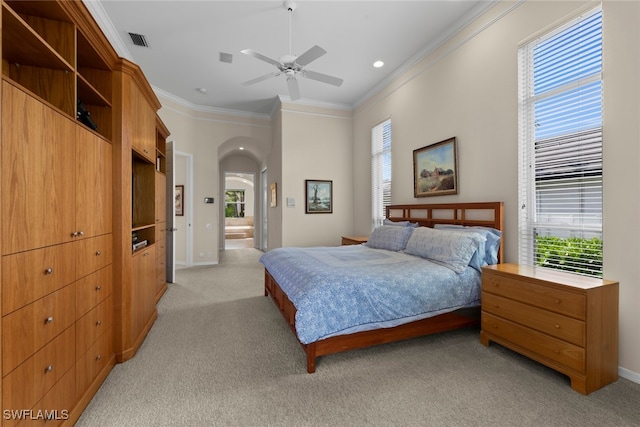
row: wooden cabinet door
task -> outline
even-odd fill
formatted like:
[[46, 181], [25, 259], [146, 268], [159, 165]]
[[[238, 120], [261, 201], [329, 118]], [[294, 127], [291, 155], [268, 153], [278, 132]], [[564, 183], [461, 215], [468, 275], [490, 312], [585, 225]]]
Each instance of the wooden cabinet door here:
[[112, 229], [112, 148], [111, 144], [84, 128], [76, 126], [76, 158], [78, 163], [76, 185], [76, 210], [77, 214], [76, 229], [82, 232], [84, 238], [110, 233]]
[[131, 121], [131, 127], [132, 147], [140, 154], [151, 162], [155, 164], [156, 160], [155, 147], [156, 138], [155, 127], [156, 119], [155, 112], [146, 99], [143, 94], [134, 84], [131, 88], [131, 111], [127, 112]]
[[156, 172], [155, 177], [155, 196], [156, 224], [166, 222], [166, 177], [163, 173]]
[[131, 294], [132, 324], [132, 336], [134, 342], [152, 315], [155, 308], [155, 285], [156, 281], [155, 254], [154, 246], [151, 246], [134, 255], [133, 259], [132, 290]]
[[2, 104], [2, 188], [2, 254], [8, 254], [70, 241], [75, 228], [75, 135], [74, 131], [75, 123], [8, 83], [3, 81]]

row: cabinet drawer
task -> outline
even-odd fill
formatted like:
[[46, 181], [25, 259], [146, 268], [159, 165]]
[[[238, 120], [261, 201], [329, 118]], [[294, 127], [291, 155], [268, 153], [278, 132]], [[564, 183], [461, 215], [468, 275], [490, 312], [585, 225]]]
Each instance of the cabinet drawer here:
[[585, 347], [585, 322], [580, 320], [554, 313], [522, 303], [485, 292], [482, 292], [482, 310], [499, 316], [520, 324], [537, 330], [560, 339], [565, 340], [582, 347]]
[[100, 236], [94, 237], [77, 242], [78, 247], [77, 254], [77, 273], [76, 277], [81, 278], [106, 266], [112, 263], [113, 248], [112, 245], [112, 234], [107, 234]]
[[89, 348], [92, 345], [103, 335], [105, 331], [112, 327], [113, 317], [112, 302], [112, 298], [108, 297], [88, 313], [79, 319], [76, 324], [76, 351], [77, 357], [81, 357]]
[[585, 350], [582, 348], [531, 329], [509, 321], [497, 317], [485, 312], [482, 316], [481, 324], [482, 330], [490, 334], [504, 339], [510, 342], [535, 353], [547, 359], [558, 362], [565, 366], [581, 373], [585, 373]]
[[70, 285], [30, 304], [4, 317], [2, 324], [3, 356], [3, 374], [7, 374], [35, 352], [75, 322], [76, 318], [75, 309], [75, 285]]
[[76, 370], [74, 365], [64, 376], [36, 405], [33, 409], [33, 414], [45, 414], [50, 418], [35, 420], [27, 424], [21, 423], [20, 427], [27, 425], [32, 426], [36, 426], [49, 427], [61, 425], [65, 420], [69, 418], [72, 408], [74, 408], [76, 401]]
[[[113, 354], [113, 341], [112, 329], [109, 329], [94, 343], [84, 355], [77, 360], [76, 367], [76, 389], [80, 395], [88, 388], [96, 377], [107, 365]], [[79, 399], [81, 396], [77, 396]]]
[[6, 376], [3, 380], [3, 409], [14, 410], [21, 410], [33, 408], [36, 404], [63, 376], [66, 372], [74, 366], [75, 358], [75, 326], [65, 329], [65, 331]]
[[112, 293], [113, 284], [112, 283], [112, 266], [110, 265], [79, 280], [76, 284], [76, 315], [79, 317], [83, 316]]
[[585, 321], [586, 303], [585, 295], [547, 286], [515, 279], [506, 278], [493, 274], [488, 274], [483, 272], [482, 289], [485, 291], [539, 307], [544, 309], [574, 317]]
[[75, 256], [73, 243], [68, 243], [51, 247], [29, 251], [3, 257], [2, 262], [2, 314], [5, 315], [61, 288], [75, 281]]

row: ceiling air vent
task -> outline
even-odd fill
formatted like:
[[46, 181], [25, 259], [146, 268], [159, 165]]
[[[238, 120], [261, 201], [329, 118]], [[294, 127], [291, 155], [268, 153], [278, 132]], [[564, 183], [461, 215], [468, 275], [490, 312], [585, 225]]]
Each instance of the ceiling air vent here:
[[140, 34], [134, 33], [129, 32], [128, 34], [129, 34], [134, 45], [139, 46], [146, 47], [150, 47], [147, 41], [146, 36]]
[[220, 62], [228, 63], [232, 63], [233, 55], [229, 53], [221, 52], [220, 51], [219, 58]]

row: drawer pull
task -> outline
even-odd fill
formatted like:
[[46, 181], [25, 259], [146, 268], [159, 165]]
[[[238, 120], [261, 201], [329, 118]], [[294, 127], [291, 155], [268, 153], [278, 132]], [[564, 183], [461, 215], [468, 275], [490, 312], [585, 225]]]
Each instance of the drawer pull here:
[[52, 365], [48, 365], [44, 370], [45, 373], [51, 372], [53, 370], [53, 366]]
[[100, 354], [99, 353], [96, 357], [96, 361], [100, 361], [102, 359], [102, 355]]
[[53, 318], [54, 317], [51, 316], [47, 317], [44, 321], [45, 324], [49, 324], [53, 322]]
[[96, 326], [101, 326], [102, 322], [103, 321], [100, 320], [96, 321]]
[[555, 303], [560, 304], [561, 302], [561, 300], [556, 298], [555, 301]]
[[101, 251], [97, 251], [96, 254], [96, 256], [101, 256], [102, 255]]
[[95, 289], [97, 292], [101, 291], [101, 285], [97, 285], [95, 288]]
[[51, 275], [53, 272], [52, 268], [50, 267], [48, 268], [44, 271], [45, 276], [46, 275]]
[[562, 327], [560, 325], [556, 324], [553, 326], [557, 329], [560, 329]]
[[494, 304], [494, 306], [493, 304], [494, 308], [499, 308], [500, 307], [499, 304]]
[[83, 236], [84, 234], [84, 232], [83, 231], [79, 231], [77, 234], [79, 235], [77, 236]]

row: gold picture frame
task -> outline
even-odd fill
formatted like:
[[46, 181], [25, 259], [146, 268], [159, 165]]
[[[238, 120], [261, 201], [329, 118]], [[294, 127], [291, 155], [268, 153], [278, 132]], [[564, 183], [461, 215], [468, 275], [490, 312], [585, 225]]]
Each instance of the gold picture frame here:
[[434, 144], [417, 149], [413, 151], [414, 185], [414, 198], [423, 197], [454, 194], [458, 194], [457, 163], [457, 151], [456, 136]]

